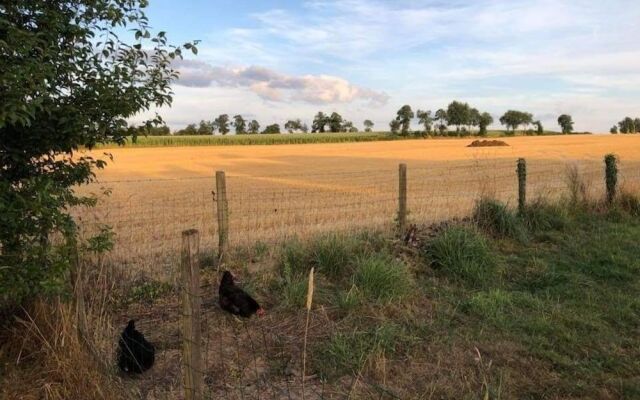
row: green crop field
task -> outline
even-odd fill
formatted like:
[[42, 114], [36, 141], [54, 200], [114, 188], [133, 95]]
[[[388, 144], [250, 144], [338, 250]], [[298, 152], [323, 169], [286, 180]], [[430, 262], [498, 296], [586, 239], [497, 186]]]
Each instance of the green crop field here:
[[[415, 132], [407, 136], [394, 135], [387, 132], [366, 132], [350, 133], [343, 132], [339, 133], [329, 133], [257, 134], [229, 135], [223, 136], [217, 135], [169, 136], [138, 136], [134, 143], [131, 137], [127, 137], [126, 147], [165, 147], [188, 146], [214, 146], [237, 145], [267, 145], [290, 144], [362, 142], [383, 141], [423, 138], [420, 132]], [[500, 137], [507, 136], [505, 131], [499, 130], [488, 131], [487, 137]], [[475, 135], [460, 135], [453, 130], [445, 136], [436, 136], [440, 138], [447, 138], [470, 137]], [[108, 148], [119, 147], [115, 144], [97, 146], [100, 148]], [[545, 135], [560, 134], [557, 132], [545, 131]], [[517, 136], [522, 135], [518, 132]]]

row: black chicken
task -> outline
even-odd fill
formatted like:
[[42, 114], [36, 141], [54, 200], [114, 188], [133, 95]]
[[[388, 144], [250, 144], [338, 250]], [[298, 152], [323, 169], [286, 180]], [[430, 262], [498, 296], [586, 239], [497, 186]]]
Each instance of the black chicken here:
[[258, 303], [254, 299], [241, 289], [235, 285], [233, 277], [229, 271], [225, 271], [221, 280], [219, 291], [219, 303], [221, 308], [233, 314], [248, 318], [255, 313], [259, 316], [263, 316], [265, 312]]
[[134, 320], [130, 320], [127, 326], [123, 331], [119, 340], [118, 366], [122, 371], [132, 373], [141, 373], [152, 367], [155, 359], [155, 349], [153, 345], [146, 340], [142, 333], [135, 329], [135, 324]]

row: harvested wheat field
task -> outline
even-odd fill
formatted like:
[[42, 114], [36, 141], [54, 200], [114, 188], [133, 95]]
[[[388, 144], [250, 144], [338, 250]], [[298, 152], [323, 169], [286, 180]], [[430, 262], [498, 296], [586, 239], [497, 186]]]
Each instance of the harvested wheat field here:
[[[509, 147], [469, 148], [470, 139], [423, 139], [387, 142], [253, 146], [131, 148], [109, 149], [115, 159], [98, 176], [99, 183], [87, 188], [101, 198], [98, 208], [77, 212], [87, 227], [106, 221], [117, 234], [116, 246], [110, 257], [137, 267], [128, 270], [143, 271], [159, 278], [173, 277], [174, 257], [179, 253], [180, 231], [194, 227], [202, 232], [202, 248], [213, 253], [216, 243], [215, 170], [225, 170], [230, 218], [230, 241], [232, 245], [277, 241], [295, 236], [301, 237], [324, 231], [391, 227], [396, 216], [398, 193], [398, 163], [407, 163], [409, 221], [432, 222], [468, 214], [476, 198], [485, 193], [513, 203], [517, 192], [516, 159], [523, 156], [527, 162], [528, 197], [559, 195], [565, 190], [567, 169], [572, 169], [582, 175], [589, 193], [598, 195], [604, 191], [603, 156], [610, 152], [619, 156], [623, 185], [637, 184], [640, 177], [640, 137], [620, 135], [574, 135], [566, 136], [522, 137], [504, 138]], [[110, 195], [101, 196], [106, 189]]]

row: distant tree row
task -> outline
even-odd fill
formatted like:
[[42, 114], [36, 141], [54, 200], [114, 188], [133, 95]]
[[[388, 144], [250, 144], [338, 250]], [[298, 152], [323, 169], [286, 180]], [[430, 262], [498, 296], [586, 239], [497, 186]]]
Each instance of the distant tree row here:
[[[445, 108], [438, 109], [434, 114], [431, 110], [414, 110], [408, 105], [404, 105], [397, 111], [396, 116], [389, 124], [391, 133], [406, 136], [411, 134], [418, 136], [430, 135], [439, 136], [464, 136], [474, 133], [480, 136], [487, 136], [487, 127], [495, 121], [489, 112], [482, 112], [465, 102], [453, 101]], [[261, 126], [255, 119], [248, 121], [238, 114], [231, 119], [228, 114], [222, 114], [210, 121], [201, 120], [199, 124], [189, 124], [183, 129], [174, 132], [173, 135], [209, 135], [218, 134], [225, 135], [234, 130], [236, 134], [281, 133], [279, 124], [268, 125], [261, 131]], [[300, 119], [290, 119], [284, 125], [284, 130], [291, 133], [359, 132], [351, 121], [345, 119], [337, 112], [326, 114], [320, 110], [314, 117], [310, 128]], [[508, 110], [499, 119], [500, 124], [506, 127], [506, 135], [514, 135], [519, 128], [526, 134], [545, 134], [541, 121], [533, 119], [533, 113], [515, 110]], [[640, 118], [632, 119], [627, 117], [611, 129], [611, 133], [631, 133], [640, 131]], [[130, 134], [167, 135], [171, 133], [167, 126], [153, 127], [128, 128]], [[561, 114], [557, 121], [563, 134], [572, 134], [574, 122], [569, 114]], [[374, 123], [367, 118], [363, 123], [365, 132], [372, 132]], [[411, 123], [416, 118], [422, 129], [411, 131]]]
[[[331, 132], [358, 132], [358, 130], [351, 121], [345, 120], [338, 112], [333, 112], [329, 115], [326, 114], [320, 111], [315, 116], [312, 123], [312, 133], [316, 132], [321, 133], [328, 131]], [[367, 120], [372, 125], [373, 127], [373, 123]]]
[[[481, 112], [467, 103], [453, 101], [444, 109], [438, 109], [434, 114], [429, 110], [418, 110], [414, 113], [409, 105], [402, 106], [398, 111], [396, 117], [388, 124], [392, 133], [405, 136], [410, 134], [419, 135], [454, 136], [470, 135], [476, 129], [479, 136], [487, 136], [487, 127], [493, 123], [493, 118], [488, 112]], [[544, 128], [539, 120], [534, 121], [531, 113], [515, 110], [509, 110], [499, 118], [499, 122], [507, 128], [507, 135], [515, 135], [516, 130], [521, 127], [524, 133], [544, 135]], [[563, 114], [558, 117], [558, 122], [563, 134], [569, 134], [573, 132], [573, 121], [571, 115]], [[410, 128], [410, 123], [415, 117], [425, 129], [412, 132]], [[449, 127], [455, 127], [455, 131], [450, 130]], [[531, 129], [532, 125], [536, 130]]]
[[[478, 127], [478, 134], [482, 136], [486, 135], [487, 131], [487, 126], [493, 123], [493, 118], [489, 113], [485, 112], [481, 113], [475, 108], [470, 107], [468, 103], [454, 101], [445, 109], [438, 109], [433, 115], [431, 110], [422, 110], [418, 109], [415, 113], [409, 105], [402, 106], [398, 111], [396, 117], [388, 124], [392, 133], [405, 136], [413, 133], [415, 135], [430, 135], [443, 136], [450, 135], [449, 126], [456, 126], [455, 135], [471, 134], [470, 133], [474, 127]], [[419, 122], [425, 129], [412, 132], [410, 128], [411, 120], [417, 118]]]
[[640, 118], [625, 117], [622, 121], [619, 122], [610, 129], [610, 133], [615, 134], [619, 133], [626, 134], [636, 133], [640, 133]]
[[248, 122], [240, 115], [235, 115], [231, 122], [228, 114], [221, 114], [212, 121], [201, 120], [199, 124], [190, 124], [185, 128], [174, 132], [174, 135], [212, 135], [217, 132], [223, 135], [228, 134], [233, 127], [236, 134], [254, 134], [259, 133], [260, 125], [255, 119]]

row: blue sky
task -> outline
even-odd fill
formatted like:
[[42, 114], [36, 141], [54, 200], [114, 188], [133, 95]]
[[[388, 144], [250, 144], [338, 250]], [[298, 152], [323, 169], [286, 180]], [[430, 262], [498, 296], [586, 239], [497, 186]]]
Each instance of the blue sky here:
[[147, 13], [155, 30], [166, 30], [172, 42], [200, 39], [199, 54], [180, 63], [181, 79], [174, 87], [175, 95], [173, 107], [161, 112], [171, 127], [176, 128], [224, 113], [258, 119], [264, 125], [297, 117], [309, 122], [317, 111], [337, 111], [361, 128], [363, 119], [371, 118], [379, 129], [386, 129], [396, 110], [406, 103], [416, 108], [434, 110], [446, 106], [452, 99], [466, 101], [480, 110], [490, 112], [496, 120], [506, 109], [519, 109], [531, 112], [548, 128], [558, 128], [555, 120], [560, 113], [572, 113], [578, 130], [607, 131], [612, 124], [627, 115], [640, 116], [640, 0], [624, 0], [603, 2], [594, 0], [460, 0], [372, 1], [368, 0], [316, 1], [187, 1], [151, 0]]

